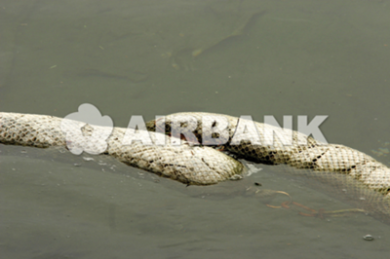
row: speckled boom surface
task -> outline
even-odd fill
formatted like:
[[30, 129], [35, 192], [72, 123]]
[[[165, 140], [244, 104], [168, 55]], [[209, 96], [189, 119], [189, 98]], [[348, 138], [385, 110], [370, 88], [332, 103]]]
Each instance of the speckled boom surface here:
[[[188, 145], [185, 141], [182, 145], [171, 145], [170, 139], [167, 140], [168, 145], [147, 145], [140, 142], [133, 142], [128, 145], [123, 145], [122, 142], [126, 132], [126, 128], [114, 128], [110, 137], [106, 140], [108, 145], [104, 153], [108, 154], [129, 165], [137, 167], [157, 174], [164, 177], [179, 181], [186, 184], [203, 185], [214, 184], [228, 179], [240, 177], [244, 166], [241, 163], [226, 155], [209, 147], [200, 147]], [[18, 145], [39, 147], [62, 146], [77, 144], [82, 147], [87, 147], [90, 151], [98, 148], [95, 143], [87, 142], [86, 138], [76, 132], [72, 137], [73, 143], [67, 143], [65, 134], [61, 127], [61, 123], [63, 119], [51, 116], [11, 113], [0, 113], [0, 143]], [[75, 129], [87, 128], [84, 123], [75, 121], [69, 121], [70, 133]], [[156, 139], [156, 133], [149, 132], [151, 139]], [[99, 129], [99, 126], [94, 126], [94, 130]]]
[[[165, 126], [158, 128], [159, 122], [154, 120], [147, 123], [148, 130], [165, 132], [169, 134], [178, 126], [182, 127], [184, 123], [179, 120], [189, 116], [196, 122], [196, 126], [192, 126], [191, 130], [195, 135], [198, 142], [203, 143], [202, 137], [215, 134], [211, 126], [217, 126], [218, 120], [227, 121], [228, 141], [219, 146], [241, 158], [255, 162], [275, 165], [284, 164], [291, 166], [290, 172], [304, 171], [305, 177], [317, 179], [345, 192], [350, 192], [354, 199], [363, 201], [371, 209], [386, 217], [386, 222], [390, 217], [390, 168], [371, 157], [357, 150], [342, 145], [322, 143], [297, 131], [285, 130], [284, 134], [291, 136], [292, 142], [288, 145], [283, 144], [279, 138], [274, 137], [273, 132], [276, 128], [274, 126], [262, 123], [254, 122], [254, 126], [261, 142], [273, 144], [252, 144], [250, 140], [232, 144], [240, 122], [239, 118], [221, 114], [201, 113], [186, 112], [173, 114], [160, 118]], [[207, 123], [208, 127], [203, 127], [202, 123]], [[189, 132], [182, 129], [184, 135]]]
[[[122, 162], [189, 185], [208, 185], [231, 179], [237, 180], [241, 178], [244, 167], [240, 162], [212, 148], [203, 145], [197, 146], [190, 142], [197, 142], [205, 144], [203, 136], [219, 137], [213, 130], [218, 122], [212, 118], [221, 118], [228, 123], [227, 132], [228, 142], [211, 145], [223, 147], [227, 151], [236, 155], [241, 158], [260, 163], [275, 164], [286, 164], [297, 170], [306, 169], [306, 176], [323, 180], [340, 188], [347, 187], [353, 190], [354, 195], [372, 205], [376, 211], [390, 219], [390, 169], [366, 154], [342, 145], [321, 143], [301, 133], [294, 131], [284, 131], [286, 135], [292, 136], [292, 143], [288, 145], [283, 144], [278, 137], [269, 139], [276, 127], [266, 124], [254, 122], [255, 127], [261, 141], [268, 144], [254, 144], [250, 140], [232, 144], [241, 119], [227, 115], [204, 113], [181, 113], [166, 116], [159, 119], [164, 120], [164, 129], [158, 129], [159, 121], [151, 121], [147, 123], [148, 132], [153, 143], [148, 145], [138, 141], [123, 145], [123, 139], [127, 133], [125, 128], [114, 128], [111, 134], [106, 140], [107, 146], [102, 153], [110, 155]], [[43, 148], [53, 146], [82, 147], [92, 150], [98, 149], [98, 143], [89, 140], [83, 136], [91, 135], [94, 130], [105, 130], [102, 126], [89, 125], [85, 123], [67, 120], [51, 116], [0, 112], [0, 143], [7, 144], [39, 147]], [[185, 135], [185, 122], [174, 123], [178, 117], [190, 116], [195, 124], [187, 129], [194, 134], [195, 140], [183, 141], [181, 145], [170, 144], [181, 140], [166, 136], [166, 145], [160, 145], [152, 144], [164, 133], [171, 134], [179, 125]], [[68, 141], [68, 136], [64, 134], [64, 126], [66, 132], [70, 132], [72, 141]], [[210, 127], [201, 127], [206, 120]], [[156, 129], [163, 133], [154, 133]], [[345, 178], [338, 178], [341, 174]]]

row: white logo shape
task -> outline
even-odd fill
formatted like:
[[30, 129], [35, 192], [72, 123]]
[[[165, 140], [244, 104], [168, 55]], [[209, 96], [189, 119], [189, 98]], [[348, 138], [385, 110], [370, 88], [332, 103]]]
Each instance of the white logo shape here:
[[72, 113], [66, 116], [61, 123], [61, 130], [64, 132], [68, 149], [75, 155], [79, 155], [84, 151], [90, 154], [96, 155], [102, 153], [107, 149], [108, 145], [106, 141], [110, 135], [113, 129], [113, 120], [108, 116], [102, 116], [98, 109], [92, 104], [85, 103], [79, 106], [78, 112]]

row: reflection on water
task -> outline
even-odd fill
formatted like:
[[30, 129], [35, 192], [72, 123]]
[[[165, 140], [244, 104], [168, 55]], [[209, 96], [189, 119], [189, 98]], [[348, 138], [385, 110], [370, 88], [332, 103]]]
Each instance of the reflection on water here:
[[[282, 115], [330, 115], [321, 128], [329, 142], [343, 144], [367, 153], [373, 150], [382, 154], [378, 159], [387, 165], [386, 147], [378, 139], [388, 139], [389, 80], [389, 1], [297, 1], [293, 2], [240, 0], [184, 1], [66, 1], [41, 0], [37, 1], [3, 1], [0, 5], [0, 22], [2, 29], [0, 51], [0, 111], [38, 113], [63, 117], [72, 112], [82, 103], [91, 103], [114, 119], [115, 126], [127, 126], [131, 115], [142, 115], [148, 120], [166, 113], [189, 111], [204, 111], [235, 115], [252, 115], [256, 120], [270, 114], [280, 119]], [[255, 165], [264, 169], [242, 180], [205, 187], [189, 187], [124, 165], [108, 157], [73, 156], [65, 150], [44, 150], [0, 145], [0, 212], [1, 216], [0, 247], [2, 258], [124, 258], [185, 257], [246, 258], [261, 255], [265, 258], [362, 257], [385, 258], [389, 255], [389, 226], [374, 218], [360, 213], [347, 216], [321, 219], [299, 215], [300, 210], [268, 207], [281, 205], [289, 197], [281, 194], [268, 201], [245, 193], [246, 188], [270, 189], [288, 193], [296, 202], [316, 211], [355, 208], [352, 200], [333, 191], [275, 167]], [[375, 239], [369, 243], [367, 235]]]

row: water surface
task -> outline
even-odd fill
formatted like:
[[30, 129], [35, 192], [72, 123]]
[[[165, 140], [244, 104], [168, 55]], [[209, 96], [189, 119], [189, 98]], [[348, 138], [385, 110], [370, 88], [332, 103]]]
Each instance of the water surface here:
[[[330, 115], [321, 128], [328, 141], [352, 147], [373, 156], [388, 165], [388, 156], [378, 156], [370, 151], [383, 147], [390, 138], [388, 132], [390, 49], [390, 1], [250, 1], [178, 1], [56, 1], [39, 0], [35, 1], [0, 1], [1, 42], [0, 49], [0, 111], [54, 115], [63, 117], [77, 110], [79, 104], [92, 103], [113, 119], [116, 126], [127, 126], [131, 115], [143, 115], [146, 120], [158, 115], [186, 111], [214, 112], [232, 115], [251, 115], [260, 122], [264, 115], [273, 115], [281, 122], [284, 115]], [[269, 208], [258, 198], [243, 195], [245, 187], [259, 181], [266, 188], [289, 192], [297, 201], [314, 208], [337, 209], [351, 206], [345, 200], [311, 188], [297, 178], [287, 177], [280, 168], [260, 165], [261, 171], [239, 182], [230, 182], [208, 187], [189, 187], [122, 164], [111, 158], [99, 156], [90, 161], [57, 149], [38, 149], [0, 145], [0, 172], [1, 177], [0, 209], [1, 217], [0, 252], [4, 258], [179, 258], [251, 258], [255, 257], [324, 258], [387, 258], [390, 251], [390, 226], [363, 214], [342, 218], [322, 219], [300, 216], [294, 211]], [[362, 237], [369, 234], [375, 237], [373, 242], [364, 241]]]

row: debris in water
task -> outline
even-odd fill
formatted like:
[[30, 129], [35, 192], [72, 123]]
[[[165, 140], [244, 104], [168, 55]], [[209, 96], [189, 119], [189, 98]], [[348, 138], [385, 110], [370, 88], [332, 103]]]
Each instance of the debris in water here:
[[368, 234], [364, 236], [363, 235], [363, 239], [366, 241], [373, 241], [374, 239], [374, 237], [372, 235]]

